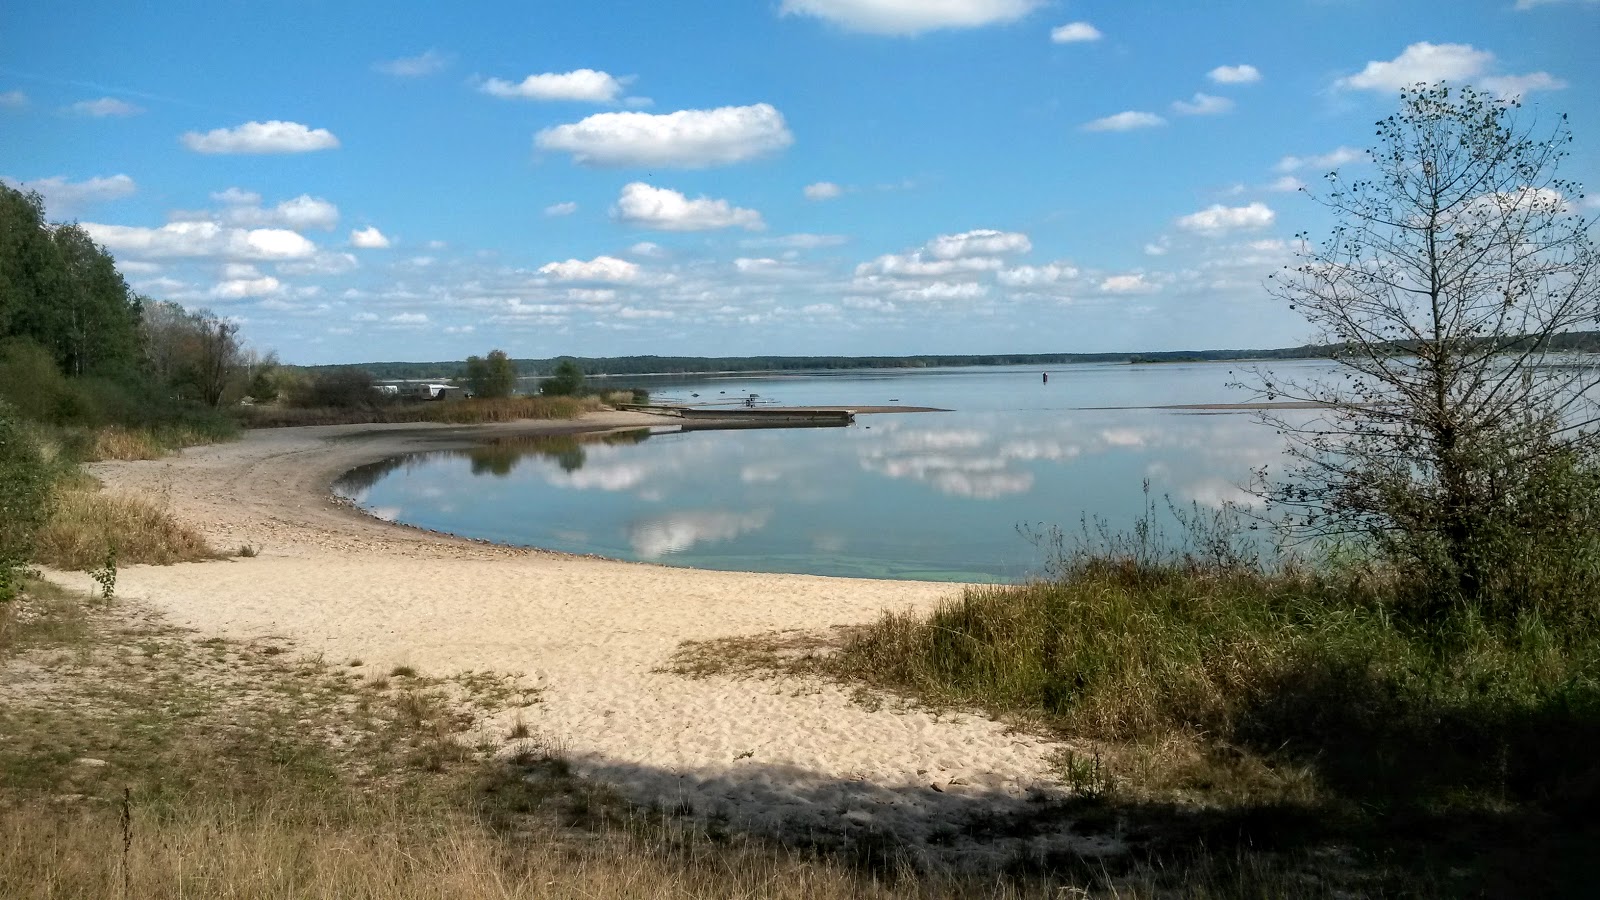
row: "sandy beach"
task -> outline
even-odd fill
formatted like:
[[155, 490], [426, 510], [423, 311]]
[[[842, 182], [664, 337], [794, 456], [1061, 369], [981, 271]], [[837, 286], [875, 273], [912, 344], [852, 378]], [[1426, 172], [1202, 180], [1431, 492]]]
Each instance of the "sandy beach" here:
[[[221, 549], [258, 546], [258, 557], [163, 567], [126, 567], [117, 582], [119, 596], [148, 605], [204, 636], [287, 639], [299, 651], [338, 664], [359, 658], [373, 675], [404, 664], [438, 676], [474, 669], [518, 674], [541, 691], [541, 700], [521, 714], [536, 736], [562, 749], [580, 772], [615, 784], [638, 801], [692, 806], [696, 815], [720, 815], [742, 827], [843, 836], [871, 829], [890, 833], [932, 854], [998, 858], [1016, 849], [992, 843], [979, 847], [949, 833], [970, 818], [1017, 811], [1060, 789], [1048, 762], [1058, 746], [972, 714], [940, 714], [895, 703], [862, 705], [839, 686], [794, 679], [691, 678], [657, 671], [683, 641], [864, 622], [886, 609], [925, 608], [957, 590], [945, 584], [691, 570], [496, 546], [387, 524], [338, 502], [328, 493], [331, 481], [354, 466], [414, 450], [466, 446], [489, 437], [651, 424], [659, 420], [639, 413], [605, 412], [574, 423], [544, 422], [489, 426], [336, 426], [252, 431], [236, 443], [195, 448], [159, 461], [98, 464], [90, 468], [109, 488], [154, 496]], [[1056, 837], [1092, 852], [1093, 839]], [[86, 584], [86, 576], [55, 576]], [[493, 725], [503, 736], [510, 719]]]

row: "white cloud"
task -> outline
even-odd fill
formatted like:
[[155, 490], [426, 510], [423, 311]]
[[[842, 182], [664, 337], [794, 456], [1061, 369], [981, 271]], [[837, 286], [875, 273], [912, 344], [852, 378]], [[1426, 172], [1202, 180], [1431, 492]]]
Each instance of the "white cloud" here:
[[210, 196], [212, 200], [230, 205], [259, 205], [263, 197], [258, 193], [235, 187], [230, 187], [220, 192], [212, 192]]
[[403, 325], [421, 325], [429, 323], [429, 317], [423, 313], [401, 313], [390, 316], [388, 321], [392, 323]]
[[136, 193], [137, 187], [132, 178], [124, 174], [105, 177], [94, 177], [78, 182], [68, 181], [63, 175], [28, 181], [19, 181], [9, 178], [0, 177], [0, 181], [24, 192], [32, 191], [38, 193], [44, 198], [51, 216], [66, 218], [75, 210], [89, 204], [122, 198]]
[[990, 257], [974, 257], [939, 259], [926, 259], [922, 250], [907, 254], [887, 254], [857, 266], [856, 277], [865, 279], [875, 276], [887, 276], [897, 278], [942, 278], [963, 273], [973, 273], [998, 270], [1003, 264], [1001, 260]]
[[1232, 66], [1219, 66], [1211, 70], [1207, 76], [1211, 81], [1220, 84], [1245, 84], [1258, 82], [1261, 78], [1259, 70], [1254, 66], [1247, 64]]
[[1089, 42], [1100, 40], [1103, 36], [1101, 32], [1090, 23], [1080, 21], [1058, 26], [1051, 31], [1051, 40], [1055, 43], [1066, 43]]
[[1361, 72], [1338, 80], [1337, 85], [1342, 87], [1393, 92], [1420, 82], [1430, 83], [1442, 80], [1457, 81], [1476, 77], [1494, 61], [1494, 55], [1466, 44], [1437, 44], [1419, 42], [1410, 45], [1392, 61], [1370, 61]]
[[220, 300], [234, 300], [267, 296], [278, 293], [283, 287], [275, 277], [257, 275], [253, 277], [235, 278], [223, 281], [211, 288], [210, 297]]
[[74, 114], [92, 117], [130, 117], [144, 112], [144, 108], [110, 96], [96, 99], [79, 101], [68, 107], [68, 111]]
[[327, 129], [311, 129], [300, 123], [273, 120], [266, 122], [248, 122], [231, 129], [221, 128], [204, 133], [186, 132], [181, 139], [185, 146], [196, 152], [211, 154], [264, 154], [309, 152], [336, 148], [340, 146], [338, 139]]
[[561, 262], [551, 262], [539, 268], [539, 273], [559, 281], [574, 282], [591, 282], [621, 284], [638, 280], [641, 274], [641, 267], [636, 263], [609, 256], [598, 256], [592, 260], [586, 261], [571, 259]]
[[965, 257], [1025, 253], [1033, 248], [1026, 234], [1015, 232], [1003, 232], [991, 229], [979, 229], [952, 235], [941, 235], [928, 242], [926, 248], [929, 253], [940, 259], [953, 259]]
[[1228, 112], [1234, 107], [1234, 102], [1228, 98], [1197, 92], [1191, 101], [1174, 101], [1171, 105], [1175, 112], [1186, 115], [1210, 115]]
[[449, 57], [434, 50], [430, 49], [416, 56], [377, 62], [372, 66], [378, 72], [397, 77], [421, 77], [437, 73], [447, 67], [450, 61]]
[[933, 30], [952, 28], [971, 28], [1016, 21], [1039, 5], [1039, 0], [783, 0], [780, 11], [785, 15], [804, 15], [826, 20], [850, 30], [889, 35], [913, 35]]
[[613, 103], [624, 88], [622, 81], [603, 71], [585, 68], [563, 73], [548, 73], [529, 75], [519, 83], [497, 78], [488, 79], [480, 85], [481, 92], [504, 99], [527, 99], [551, 101], [574, 101], [604, 103]]
[[839, 197], [843, 192], [842, 188], [834, 183], [824, 181], [806, 185], [803, 190], [804, 196], [810, 200], [826, 200]]
[[349, 239], [351, 246], [362, 249], [383, 249], [391, 246], [390, 240], [375, 226], [369, 226], [363, 229], [355, 229], [351, 231]]
[[1083, 130], [1096, 132], [1109, 131], [1124, 131], [1164, 125], [1166, 120], [1156, 114], [1140, 111], [1126, 111], [1092, 121], [1082, 126]]
[[1482, 88], [1500, 97], [1509, 99], [1520, 98], [1535, 91], [1564, 89], [1568, 83], [1545, 72], [1540, 71], [1523, 75], [1491, 76], [1482, 78], [1479, 83]]
[[1042, 266], [1019, 266], [1014, 268], [1001, 270], [996, 273], [996, 279], [1000, 284], [1011, 287], [1031, 287], [1057, 283], [1062, 280], [1076, 277], [1079, 273], [1078, 269], [1069, 265], [1052, 263]]
[[1275, 220], [1275, 211], [1258, 201], [1242, 207], [1232, 207], [1216, 204], [1198, 212], [1180, 217], [1175, 224], [1181, 229], [1212, 236], [1239, 230], [1253, 230], [1270, 226]]
[[742, 239], [739, 246], [751, 248], [762, 247], [773, 247], [794, 250], [807, 250], [838, 246], [848, 242], [848, 237], [843, 235], [827, 234], [796, 233], [794, 234]]
[[534, 141], [542, 149], [569, 152], [578, 164], [597, 166], [663, 166], [698, 168], [742, 162], [787, 148], [794, 140], [780, 112], [767, 103], [703, 110], [683, 110], [661, 115], [636, 112], [600, 113], [574, 123], [541, 130]]
[[554, 204], [545, 207], [543, 211], [546, 216], [556, 217], [569, 215], [576, 212], [578, 208], [577, 202], [568, 201]]
[[1362, 160], [1366, 158], [1365, 152], [1351, 147], [1341, 146], [1325, 154], [1304, 157], [1296, 156], [1285, 156], [1275, 166], [1276, 172], [1287, 173], [1306, 168], [1321, 170], [1330, 170], [1345, 164]]
[[25, 108], [29, 103], [29, 99], [25, 92], [16, 89], [0, 92], [0, 108], [15, 109]]
[[858, 288], [873, 289], [882, 285], [881, 279], [892, 279], [885, 283], [892, 288], [897, 278], [941, 278], [999, 270], [1004, 264], [999, 256], [1028, 252], [1033, 247], [1026, 234], [1015, 232], [1003, 232], [991, 229], [979, 229], [961, 233], [937, 236], [915, 251], [905, 254], [886, 254], [857, 266], [855, 272]]
[[331, 230], [338, 225], [339, 213], [337, 206], [327, 200], [304, 194], [282, 202], [271, 208], [260, 207], [260, 194], [235, 188], [230, 188], [222, 192], [212, 193], [212, 198], [224, 204], [224, 208], [216, 213], [176, 212], [172, 218], [182, 221], [212, 218], [225, 224], [241, 227], [284, 227], [296, 230], [309, 229]]
[[1438, 44], [1419, 42], [1410, 45], [1394, 60], [1369, 62], [1361, 72], [1338, 80], [1337, 87], [1393, 92], [1418, 83], [1477, 81], [1484, 90], [1505, 98], [1519, 97], [1535, 90], [1555, 90], [1567, 87], [1566, 82], [1543, 71], [1519, 75], [1488, 75], [1496, 60], [1494, 53], [1465, 44]]
[[1157, 290], [1158, 286], [1146, 281], [1144, 274], [1140, 273], [1109, 276], [1101, 281], [1099, 286], [1100, 290], [1106, 293], [1122, 294], [1133, 293], [1145, 293]]
[[653, 242], [643, 241], [634, 244], [629, 248], [629, 252], [634, 255], [649, 258], [659, 258], [665, 256], [665, 250], [659, 245]]
[[1293, 192], [1305, 187], [1305, 183], [1299, 179], [1291, 175], [1283, 175], [1267, 185], [1267, 189], [1276, 192]]
[[940, 281], [922, 286], [895, 291], [890, 295], [893, 299], [903, 301], [930, 301], [934, 302], [977, 299], [986, 296], [988, 292], [987, 286], [971, 282], [946, 282]]
[[83, 227], [94, 239], [114, 252], [121, 252], [137, 257], [210, 257], [251, 260], [290, 260], [311, 257], [316, 253], [316, 245], [296, 232], [283, 229], [242, 229], [225, 227], [213, 222], [181, 221], [154, 228], [83, 223]]
[[765, 226], [760, 213], [754, 210], [735, 207], [725, 200], [702, 197], [691, 200], [679, 192], [638, 182], [624, 185], [613, 213], [619, 221], [633, 226], [669, 231], [698, 231], [737, 227], [761, 231]]

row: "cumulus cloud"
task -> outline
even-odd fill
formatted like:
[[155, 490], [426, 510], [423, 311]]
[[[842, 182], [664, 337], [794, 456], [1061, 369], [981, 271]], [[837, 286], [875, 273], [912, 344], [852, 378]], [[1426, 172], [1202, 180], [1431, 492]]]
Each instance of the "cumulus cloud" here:
[[940, 278], [998, 270], [1003, 266], [1000, 256], [1029, 252], [1032, 246], [1027, 235], [1017, 232], [1003, 232], [991, 229], [979, 229], [961, 233], [937, 236], [915, 251], [905, 254], [886, 254], [857, 266], [855, 273], [861, 287], [872, 288], [874, 278]]
[[569, 215], [577, 211], [579, 205], [575, 202], [568, 201], [554, 204], [545, 207], [543, 211], [546, 216], [556, 217]]
[[1258, 82], [1261, 78], [1259, 70], [1254, 66], [1246, 64], [1232, 66], [1224, 65], [1211, 69], [1207, 76], [1211, 81], [1220, 84], [1245, 84]]
[[0, 92], [0, 108], [13, 109], [25, 108], [29, 103], [29, 99], [25, 92], [13, 89], [8, 91]]
[[351, 246], [362, 249], [383, 249], [391, 246], [390, 240], [375, 226], [369, 226], [362, 229], [355, 229], [351, 231], [349, 238]]
[[1228, 112], [1234, 107], [1234, 102], [1228, 98], [1197, 92], [1191, 101], [1175, 101], [1171, 104], [1173, 111], [1185, 115], [1210, 115]]
[[561, 262], [551, 262], [539, 268], [539, 273], [559, 281], [570, 282], [625, 283], [636, 281], [640, 277], [641, 268], [638, 264], [622, 259], [602, 255], [588, 261], [571, 259]]
[[135, 181], [124, 173], [106, 177], [94, 177], [78, 182], [69, 181], [65, 176], [56, 176], [28, 181], [21, 181], [6, 177], [0, 177], [0, 181], [24, 192], [37, 192], [44, 198], [49, 212], [53, 217], [69, 217], [72, 212], [90, 204], [123, 198], [136, 192], [137, 188]]
[[1503, 98], [1514, 99], [1539, 90], [1558, 90], [1567, 87], [1567, 82], [1541, 71], [1522, 75], [1492, 76], [1481, 78], [1479, 83], [1482, 88]]
[[1158, 286], [1147, 281], [1143, 273], [1108, 276], [1099, 283], [1099, 289], [1105, 293], [1120, 294], [1145, 293], [1157, 290]]
[[268, 296], [278, 293], [283, 286], [276, 278], [269, 276], [254, 275], [249, 277], [233, 278], [221, 282], [214, 286], [209, 293], [214, 300], [235, 300]]
[[1177, 228], [1209, 236], [1219, 235], [1234, 231], [1260, 229], [1271, 225], [1275, 219], [1275, 211], [1258, 201], [1242, 207], [1228, 207], [1221, 204], [1215, 204], [1205, 209], [1179, 218], [1176, 223]]
[[1033, 287], [1057, 283], [1063, 280], [1076, 277], [1079, 273], [1078, 269], [1069, 265], [1053, 263], [1042, 266], [1020, 266], [1009, 269], [1002, 269], [996, 273], [996, 279], [1000, 284], [1010, 287]]
[[336, 136], [326, 129], [311, 129], [301, 123], [274, 120], [266, 122], [250, 122], [231, 128], [220, 128], [205, 133], [187, 132], [181, 138], [184, 145], [195, 152], [210, 154], [267, 154], [308, 152], [338, 148], [340, 144]]
[[374, 70], [384, 74], [404, 78], [421, 77], [438, 73], [447, 67], [450, 61], [449, 57], [432, 48], [416, 56], [378, 62], [373, 65]]
[[987, 286], [973, 282], [946, 282], [940, 281], [920, 286], [907, 288], [895, 291], [890, 295], [893, 299], [903, 301], [925, 301], [938, 302], [976, 299], [986, 296], [988, 292]]
[[563, 73], [531, 74], [518, 83], [491, 77], [480, 85], [481, 92], [504, 99], [527, 99], [549, 101], [573, 101], [603, 103], [613, 103], [624, 88], [623, 82], [606, 72], [585, 68]]
[[214, 222], [181, 221], [154, 228], [83, 223], [83, 227], [95, 240], [114, 252], [149, 258], [180, 257], [210, 257], [245, 260], [290, 260], [311, 257], [316, 253], [316, 245], [296, 232], [284, 229], [245, 229], [225, 227]]
[[808, 199], [816, 201], [837, 198], [843, 193], [843, 189], [837, 184], [824, 181], [806, 185], [803, 189], [804, 196]]
[[925, 249], [938, 259], [953, 259], [967, 257], [1025, 253], [1033, 248], [1026, 234], [1015, 232], [1003, 232], [991, 229], [979, 229], [957, 234], [939, 236], [928, 242]]
[[146, 111], [141, 107], [113, 97], [103, 97], [98, 99], [78, 101], [67, 108], [68, 112], [77, 115], [100, 118], [109, 117], [130, 117]]
[[1082, 126], [1083, 130], [1092, 132], [1125, 131], [1164, 125], [1165, 121], [1160, 115], [1142, 111], [1126, 111], [1089, 122]]
[[794, 142], [782, 115], [768, 103], [703, 110], [683, 110], [661, 115], [638, 112], [599, 113], [578, 122], [541, 130], [534, 140], [539, 148], [570, 153], [578, 164], [592, 166], [666, 166], [686, 168], [701, 168], [742, 162], [782, 150]]
[[1519, 75], [1488, 75], [1496, 60], [1494, 53], [1465, 44], [1438, 44], [1419, 42], [1407, 46], [1397, 58], [1387, 61], [1370, 61], [1361, 72], [1339, 79], [1335, 85], [1344, 88], [1394, 92], [1417, 83], [1478, 81], [1485, 90], [1503, 97], [1515, 97], [1537, 90], [1552, 90], [1567, 87], [1565, 82], [1545, 72], [1536, 72]]
[[1293, 192], [1305, 187], [1305, 183], [1299, 179], [1291, 175], [1282, 175], [1266, 186], [1268, 190], [1276, 192]]
[[666, 255], [665, 250], [659, 245], [653, 242], [643, 241], [634, 244], [629, 248], [629, 252], [634, 255], [649, 258], [659, 258]]
[[1325, 154], [1301, 157], [1292, 155], [1283, 157], [1275, 166], [1276, 171], [1286, 173], [1308, 168], [1319, 170], [1330, 170], [1345, 164], [1365, 159], [1365, 152], [1348, 146], [1341, 146]]
[[780, 8], [783, 15], [801, 15], [822, 19], [850, 30], [878, 34], [904, 36], [942, 29], [972, 28], [1015, 21], [1026, 15], [1039, 5], [1039, 0], [784, 0]]
[[195, 212], [177, 212], [172, 217], [178, 220], [196, 220], [208, 218], [230, 225], [253, 228], [266, 227], [284, 227], [296, 230], [312, 229], [331, 230], [337, 226], [340, 214], [336, 205], [324, 199], [304, 194], [281, 202], [270, 208], [261, 206], [260, 194], [236, 188], [230, 188], [222, 192], [212, 193], [212, 198], [223, 204], [223, 208], [213, 213]]
[[732, 206], [727, 200], [702, 197], [691, 200], [679, 192], [638, 182], [624, 185], [613, 213], [619, 222], [639, 227], [668, 231], [700, 231], [736, 227], [761, 231], [765, 226], [759, 211]]
[[1079, 21], [1059, 26], [1053, 29], [1050, 36], [1053, 43], [1067, 43], [1090, 42], [1099, 40], [1104, 36], [1097, 28], [1088, 22]]

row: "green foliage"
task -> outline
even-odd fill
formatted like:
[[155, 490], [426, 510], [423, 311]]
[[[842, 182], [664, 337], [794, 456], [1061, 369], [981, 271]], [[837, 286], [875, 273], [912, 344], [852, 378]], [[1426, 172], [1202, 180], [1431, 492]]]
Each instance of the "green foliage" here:
[[78, 376], [130, 364], [137, 360], [140, 304], [116, 270], [113, 260], [77, 225], [50, 226], [44, 219], [42, 202], [37, 194], [26, 194], [0, 184], [0, 338], [25, 337], [44, 349], [63, 373]]
[[1335, 217], [1336, 227], [1321, 244], [1304, 243], [1299, 264], [1273, 275], [1274, 293], [1319, 330], [1318, 338], [1341, 347], [1337, 377], [1256, 371], [1248, 384], [1269, 399], [1315, 402], [1326, 410], [1311, 422], [1264, 416], [1289, 438], [1290, 470], [1262, 491], [1289, 525], [1311, 537], [1358, 541], [1412, 588], [1409, 613], [1435, 620], [1467, 611], [1509, 626], [1525, 611], [1559, 619], [1592, 618], [1596, 612], [1589, 586], [1600, 567], [1594, 529], [1600, 509], [1600, 372], [1590, 366], [1554, 364], [1547, 354], [1571, 333], [1600, 319], [1600, 258], [1588, 222], [1565, 198], [1583, 196], [1582, 186], [1557, 175], [1572, 138], [1563, 115], [1551, 125], [1518, 122], [1517, 103], [1441, 83], [1402, 90], [1399, 111], [1377, 123], [1378, 144], [1368, 152], [1377, 175], [1347, 180], [1334, 171], [1318, 199]]
[[18, 592], [23, 572], [32, 555], [35, 535], [46, 519], [48, 512], [52, 474], [49, 466], [15, 415], [4, 403], [0, 401], [0, 604], [12, 600]]
[[517, 369], [504, 351], [496, 349], [490, 352], [487, 358], [472, 356], [467, 359], [465, 373], [468, 388], [474, 397], [488, 399], [499, 399], [511, 396], [516, 386]]
[[551, 377], [541, 382], [540, 391], [544, 396], [561, 397], [579, 396], [584, 392], [585, 387], [583, 371], [573, 359], [563, 359], [557, 365]]
[[292, 406], [309, 409], [316, 408], [351, 409], [375, 406], [381, 399], [375, 388], [373, 376], [364, 369], [343, 368], [318, 372], [307, 381], [295, 388], [288, 398]]

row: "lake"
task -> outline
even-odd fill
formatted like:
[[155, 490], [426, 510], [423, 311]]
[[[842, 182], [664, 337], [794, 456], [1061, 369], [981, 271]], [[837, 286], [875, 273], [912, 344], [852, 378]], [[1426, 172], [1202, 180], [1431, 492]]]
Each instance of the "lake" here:
[[[994, 367], [627, 379], [625, 384], [649, 386], [653, 402], [738, 403], [755, 393], [759, 404], [941, 407], [950, 411], [861, 415], [851, 427], [618, 434], [601, 439], [539, 438], [463, 451], [418, 454], [365, 467], [342, 479], [335, 490], [384, 519], [510, 544], [700, 568], [893, 578], [996, 582], [1020, 580], [1043, 570], [1046, 551], [1027, 535], [1052, 525], [1075, 531], [1086, 518], [1126, 529], [1142, 511], [1146, 479], [1155, 497], [1208, 508], [1252, 499], [1241, 489], [1254, 469], [1281, 461], [1282, 438], [1250, 414], [1119, 407], [1242, 402], [1250, 398], [1226, 387], [1238, 363], [1156, 364], [1089, 364], [1040, 368]], [[1323, 361], [1273, 362], [1275, 372], [1306, 375], [1331, 368]]]

